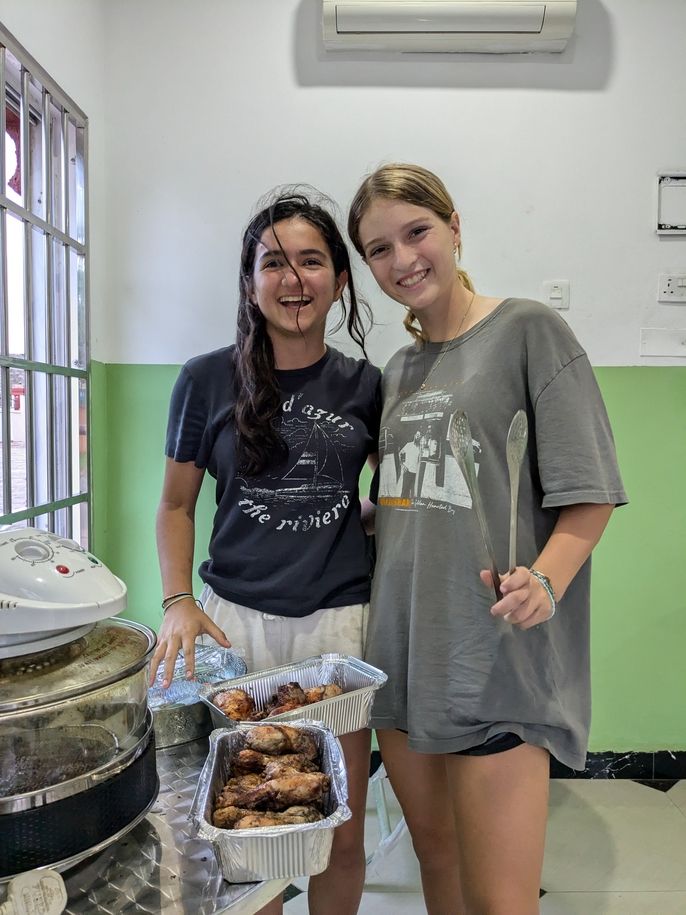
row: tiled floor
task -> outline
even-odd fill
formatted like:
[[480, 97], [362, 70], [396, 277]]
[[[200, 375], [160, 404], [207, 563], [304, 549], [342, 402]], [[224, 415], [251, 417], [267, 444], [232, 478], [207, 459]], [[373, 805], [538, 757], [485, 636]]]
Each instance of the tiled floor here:
[[[686, 782], [656, 783], [661, 789], [625, 779], [560, 779], [551, 781], [550, 811], [542, 883], [545, 893], [540, 902], [540, 915], [686, 915]], [[406, 830], [393, 845], [377, 852], [370, 865], [359, 915], [422, 915], [425, 911], [420, 890], [418, 869]], [[366, 845], [369, 855], [377, 848], [379, 832], [376, 812], [370, 791], [366, 824]], [[308, 908], [304, 892], [286, 903], [285, 915], [306, 915]], [[392, 826], [399, 818], [399, 807], [387, 785], [388, 807]], [[297, 888], [304, 889], [307, 881], [294, 881]]]

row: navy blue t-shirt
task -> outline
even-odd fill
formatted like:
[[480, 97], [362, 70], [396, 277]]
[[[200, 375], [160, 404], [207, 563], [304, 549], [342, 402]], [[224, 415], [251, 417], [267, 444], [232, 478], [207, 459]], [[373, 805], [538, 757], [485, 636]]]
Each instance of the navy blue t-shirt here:
[[275, 372], [283, 396], [279, 430], [288, 446], [288, 457], [258, 476], [238, 475], [233, 420], [235, 346], [230, 346], [190, 360], [182, 369], [172, 394], [165, 452], [168, 457], [204, 468], [215, 478], [217, 507], [207, 560], [200, 565], [200, 576], [219, 596], [242, 605], [283, 616], [303, 617], [319, 609], [366, 602], [370, 592], [370, 564], [365, 534], [360, 519], [358, 477], [368, 455], [377, 451], [380, 410], [380, 371], [366, 361], [353, 359], [331, 348], [316, 364], [303, 369]]

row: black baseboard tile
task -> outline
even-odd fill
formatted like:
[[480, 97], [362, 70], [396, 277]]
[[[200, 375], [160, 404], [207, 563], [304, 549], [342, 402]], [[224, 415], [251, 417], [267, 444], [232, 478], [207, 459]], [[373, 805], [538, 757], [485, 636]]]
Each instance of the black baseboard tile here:
[[631, 752], [613, 752], [609, 751], [588, 753], [585, 770], [581, 771], [572, 770], [551, 757], [550, 772], [551, 778], [614, 779], [630, 779], [640, 781], [654, 780], [658, 781], [686, 779], [686, 751], [664, 751], [652, 752], [639, 751]]
[[[588, 753], [585, 769], [581, 771], [573, 770], [551, 757], [550, 762], [550, 777], [558, 779], [608, 779], [622, 778], [644, 781], [650, 780], [663, 781], [686, 779], [686, 751], [677, 751], [664, 750], [652, 752], [640, 751], [619, 752], [605, 751]], [[374, 750], [371, 755], [370, 778], [381, 764], [381, 757], [378, 750]]]
[[686, 751], [674, 751], [663, 750], [654, 753], [654, 767], [653, 778], [658, 779], [682, 779], [686, 778]]

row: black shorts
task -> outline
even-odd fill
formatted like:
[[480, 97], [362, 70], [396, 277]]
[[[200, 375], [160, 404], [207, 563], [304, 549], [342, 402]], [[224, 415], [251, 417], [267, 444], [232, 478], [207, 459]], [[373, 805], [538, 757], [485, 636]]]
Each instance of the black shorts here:
[[[494, 755], [515, 748], [525, 742], [517, 735], [511, 732], [505, 732], [494, 735], [484, 742], [478, 745], [460, 750], [446, 755], [481, 756]], [[397, 729], [405, 733], [409, 733], [403, 729]]]

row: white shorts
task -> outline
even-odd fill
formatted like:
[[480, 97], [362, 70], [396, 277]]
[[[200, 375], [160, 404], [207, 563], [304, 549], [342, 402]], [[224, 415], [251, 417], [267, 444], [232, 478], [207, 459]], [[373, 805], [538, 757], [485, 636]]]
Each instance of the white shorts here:
[[233, 648], [244, 653], [245, 662], [250, 673], [303, 660], [322, 653], [335, 652], [363, 659], [369, 608], [369, 603], [322, 609], [300, 619], [265, 613], [227, 601], [217, 595], [206, 584], [200, 598], [205, 612], [225, 633]]

